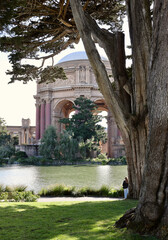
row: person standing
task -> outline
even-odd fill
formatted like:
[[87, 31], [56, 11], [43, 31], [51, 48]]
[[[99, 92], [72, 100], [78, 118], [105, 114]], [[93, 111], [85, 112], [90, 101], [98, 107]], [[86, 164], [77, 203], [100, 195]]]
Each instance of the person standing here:
[[123, 182], [124, 195], [124, 199], [126, 199], [128, 194], [128, 179], [126, 176]]

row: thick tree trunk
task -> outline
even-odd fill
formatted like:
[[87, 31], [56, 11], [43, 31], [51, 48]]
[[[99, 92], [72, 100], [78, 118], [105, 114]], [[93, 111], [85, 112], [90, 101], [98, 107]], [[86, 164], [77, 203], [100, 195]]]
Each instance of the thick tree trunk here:
[[144, 166], [144, 162], [146, 149], [147, 135], [147, 128], [144, 123], [143, 121], [140, 125], [135, 128], [132, 128], [132, 131], [131, 131], [128, 139], [124, 139], [125, 144], [126, 148], [126, 154], [128, 166], [129, 190], [129, 198], [136, 199], [140, 198], [139, 197], [140, 190]]
[[[93, 19], [85, 13], [84, 13], [78, 0], [71, 0], [71, 6], [74, 18], [91, 64], [98, 84], [101, 91], [110, 110], [111, 111], [120, 130], [126, 147], [126, 155], [128, 166], [129, 188], [129, 194], [130, 198], [138, 198], [139, 196], [141, 182], [142, 178], [143, 166], [145, 155], [147, 133], [146, 114], [146, 90], [142, 95], [141, 91], [145, 90], [146, 84], [144, 79], [143, 82], [143, 88], [140, 87], [141, 79], [146, 73], [146, 69], [141, 66], [134, 75], [139, 76], [131, 81], [127, 76], [125, 65], [124, 34], [120, 32], [113, 34], [99, 27]], [[108, 57], [113, 73], [114, 81], [112, 84], [110, 81], [103, 63], [101, 61], [95, 46], [96, 41], [105, 51]], [[136, 97], [135, 91], [139, 91], [138, 95], [142, 97]], [[145, 52], [144, 53], [143, 57], [147, 59]], [[136, 87], [132, 84], [137, 83]]]
[[157, 0], [154, 5], [153, 24], [153, 31], [151, 51], [149, 66], [148, 95], [147, 93], [148, 100], [149, 118], [149, 132], [146, 157], [142, 185], [140, 195], [139, 203], [135, 211], [134, 210], [126, 214], [124, 218], [120, 220], [117, 224], [121, 226], [123, 223], [123, 219], [129, 225], [127, 226], [137, 230], [142, 233], [153, 233], [160, 238], [167, 240], [168, 238], [168, 54], [167, 47], [168, 31], [167, 24], [168, 0]]
[[[71, 0], [71, 6], [74, 18], [91, 64], [98, 84], [108, 106], [114, 117], [123, 137], [126, 148], [126, 154], [128, 165], [129, 186], [130, 192], [129, 196], [132, 198], [138, 198], [139, 196], [141, 182], [142, 178], [143, 166], [145, 155], [147, 131], [146, 116], [146, 90], [142, 95], [141, 91], [145, 90], [146, 84], [145, 80], [143, 80], [143, 88], [140, 87], [142, 77], [146, 74], [146, 70], [142, 66], [137, 70], [135, 75], [138, 76], [132, 81], [128, 79], [125, 66], [124, 36], [121, 32], [113, 34], [99, 27], [94, 20], [83, 11], [79, 1], [75, 0]], [[110, 82], [106, 69], [100, 58], [95, 46], [95, 42], [98, 42], [101, 47], [105, 50], [111, 65], [114, 79], [113, 83]], [[135, 91], [139, 91], [138, 94], [141, 97], [136, 97]], [[134, 82], [137, 82], [137, 87], [133, 86]], [[143, 56], [147, 58], [145, 52]]]
[[148, 84], [148, 95], [149, 117], [149, 136], [143, 182], [141, 190], [140, 201], [136, 213], [135, 222], [141, 223], [140, 225], [146, 230], [155, 228], [158, 235], [164, 238], [168, 237], [168, 61], [167, 42], [168, 34], [167, 21], [168, 1], [163, 1], [159, 0], [155, 3], [154, 16], [154, 25], [153, 40], [150, 67], [150, 74]]

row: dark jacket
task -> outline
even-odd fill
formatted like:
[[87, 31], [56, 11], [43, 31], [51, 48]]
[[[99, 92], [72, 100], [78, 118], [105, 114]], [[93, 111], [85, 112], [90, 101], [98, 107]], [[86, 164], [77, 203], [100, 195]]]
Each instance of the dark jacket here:
[[124, 179], [123, 184], [123, 189], [124, 189], [128, 188], [128, 184]]

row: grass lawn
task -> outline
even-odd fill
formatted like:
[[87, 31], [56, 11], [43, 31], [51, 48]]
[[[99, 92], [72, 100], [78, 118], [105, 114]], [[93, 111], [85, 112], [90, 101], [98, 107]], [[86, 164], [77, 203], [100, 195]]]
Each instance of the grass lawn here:
[[114, 226], [115, 221], [120, 218], [125, 211], [135, 206], [138, 202], [130, 200], [122, 201], [78, 202], [60, 202], [36, 203], [38, 202], [30, 203], [0, 203], [0, 239], [3, 240], [75, 240], [153, 240], [157, 238], [136, 235], [124, 229], [116, 229]]

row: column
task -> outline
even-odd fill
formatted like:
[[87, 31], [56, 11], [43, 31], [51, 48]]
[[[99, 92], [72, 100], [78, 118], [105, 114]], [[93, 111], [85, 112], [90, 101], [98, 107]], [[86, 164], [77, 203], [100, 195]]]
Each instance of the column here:
[[49, 99], [46, 101], [46, 129], [50, 124], [51, 126], [51, 103]]
[[36, 140], [37, 142], [40, 138], [40, 105], [38, 104], [36, 104]]
[[77, 67], [76, 70], [76, 74], [75, 79], [76, 79], [75, 83], [78, 84], [79, 84], [79, 67]]
[[22, 134], [23, 133], [19, 132], [19, 145], [23, 144], [22, 143]]
[[41, 139], [43, 135], [45, 130], [45, 102], [43, 101], [42, 100], [41, 107], [40, 122], [40, 137]]
[[90, 84], [90, 70], [89, 66], [86, 66], [86, 83], [89, 84]]

